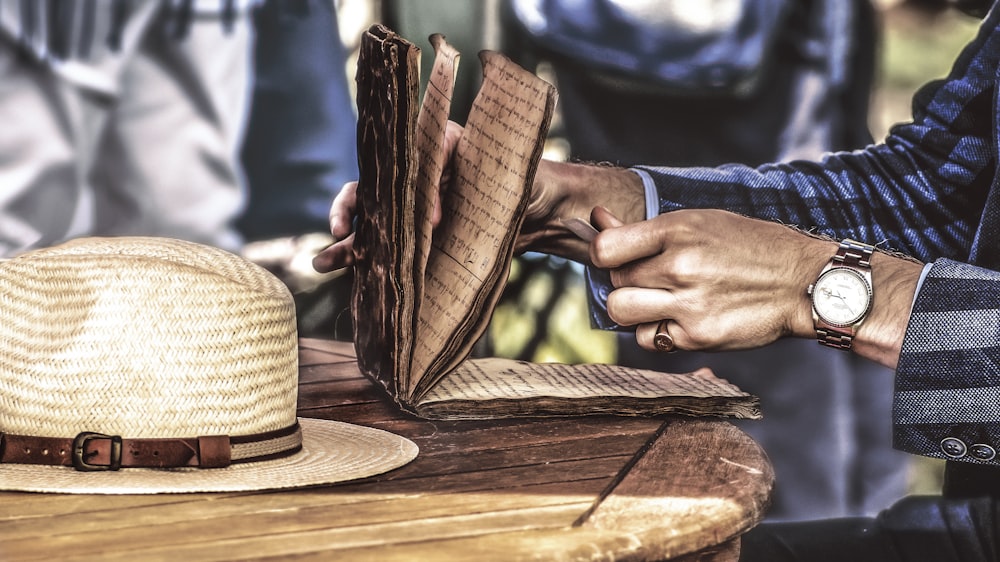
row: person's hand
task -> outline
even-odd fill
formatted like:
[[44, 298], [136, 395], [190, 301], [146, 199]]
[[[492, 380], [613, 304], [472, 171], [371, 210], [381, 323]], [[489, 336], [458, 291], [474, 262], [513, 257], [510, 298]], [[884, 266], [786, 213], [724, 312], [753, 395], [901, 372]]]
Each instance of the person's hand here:
[[715, 210], [685, 210], [668, 213], [646, 222], [623, 226], [605, 211], [595, 208], [594, 221], [603, 231], [593, 242], [591, 250], [594, 266], [610, 269], [614, 291], [608, 296], [608, 314], [620, 325], [637, 326], [636, 337], [640, 346], [654, 351], [653, 339], [659, 320], [668, 319], [667, 330], [677, 348], [691, 350], [741, 349], [762, 346], [788, 334], [808, 335], [813, 324], [806, 288], [836, 249], [837, 243], [811, 238], [782, 225]]
[[[608, 208], [627, 221], [641, 220], [645, 215], [643, 187], [639, 177], [632, 172], [615, 167], [565, 163], [541, 160], [535, 175], [523, 225], [515, 243], [515, 253], [532, 251], [552, 254], [589, 264], [588, 242], [581, 239], [565, 226], [564, 219], [589, 217], [591, 210], [598, 205]], [[343, 187], [333, 202], [330, 212], [330, 229], [335, 241], [314, 258], [313, 267], [320, 272], [326, 272], [354, 265], [353, 224], [356, 212], [358, 182], [350, 182]], [[456, 123], [449, 122], [446, 129], [444, 146], [446, 157], [440, 187], [443, 191], [450, 185], [453, 174], [454, 156], [464, 129]], [[436, 203], [432, 220], [436, 226], [441, 220], [441, 205]]]
[[639, 176], [631, 171], [615, 167], [541, 160], [535, 177], [525, 219], [514, 248], [519, 252], [531, 251], [555, 255], [590, 265], [589, 241], [574, 233], [565, 222], [569, 219], [590, 219], [593, 209], [599, 206], [608, 209], [627, 223], [645, 219], [645, 199], [642, 182]]
[[[624, 225], [604, 209], [594, 209], [593, 221], [601, 231], [590, 246], [594, 266], [610, 269], [614, 291], [608, 296], [608, 313], [619, 325], [636, 326], [636, 339], [641, 348], [655, 350], [653, 339], [662, 320], [677, 349], [717, 351], [759, 347], [785, 336], [815, 338], [810, 301], [806, 290], [836, 251], [838, 243], [808, 235], [781, 224], [749, 218], [720, 210], [683, 210], [664, 214], [647, 222]], [[859, 354], [893, 368], [897, 359], [922, 265], [877, 251], [872, 260], [874, 301], [872, 311], [857, 332], [853, 349]]]
[[[354, 234], [353, 225], [357, 210], [357, 180], [345, 184], [333, 201], [329, 214], [330, 230], [335, 242], [315, 256], [313, 260], [313, 268], [322, 273], [332, 271], [353, 265], [355, 260], [353, 249]], [[449, 121], [446, 127], [443, 145], [445, 156], [445, 166], [443, 170], [439, 189], [444, 190], [450, 184], [453, 173], [452, 161], [464, 128], [456, 123]], [[435, 226], [441, 221], [440, 196], [433, 207], [432, 222]]]
[[353, 265], [354, 261], [353, 244], [354, 239], [353, 226], [353, 220], [356, 213], [356, 200], [357, 181], [352, 181], [344, 185], [334, 199], [329, 215], [330, 229], [334, 242], [315, 256], [312, 263], [315, 270], [321, 273], [325, 273]]

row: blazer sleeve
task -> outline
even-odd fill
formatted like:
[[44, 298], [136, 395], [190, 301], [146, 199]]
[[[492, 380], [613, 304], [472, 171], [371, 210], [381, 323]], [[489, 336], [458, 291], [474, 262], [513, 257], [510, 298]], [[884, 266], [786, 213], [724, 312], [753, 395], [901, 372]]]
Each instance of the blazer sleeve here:
[[[710, 168], [634, 167], [651, 178], [658, 194], [660, 214], [679, 209], [704, 208], [724, 209], [748, 216], [778, 221], [839, 239], [852, 238], [908, 254], [926, 262], [941, 258], [968, 260], [987, 205], [1000, 214], [1000, 191], [990, 194], [996, 176], [998, 130], [996, 124], [997, 75], [1000, 64], [1000, 10], [995, 6], [983, 23], [976, 38], [962, 51], [946, 79], [926, 84], [913, 98], [913, 121], [894, 126], [883, 143], [854, 151], [831, 153], [817, 161], [796, 161], [752, 167], [736, 164]], [[588, 270], [588, 289], [593, 325], [604, 328], [617, 328], [607, 316], [605, 299], [611, 288], [603, 272]]]
[[755, 168], [737, 164], [708, 168], [635, 167], [650, 174], [658, 193], [661, 213], [684, 208], [718, 208], [757, 218], [776, 220], [839, 238], [854, 238], [930, 261], [942, 257], [966, 260], [997, 171], [997, 76], [1000, 65], [1000, 8], [995, 7], [983, 22], [976, 37], [962, 51], [946, 78], [928, 83], [912, 97], [913, 121], [895, 125], [883, 142], [856, 150], [829, 153], [819, 160], [767, 164]]
[[1000, 273], [942, 258], [932, 265], [915, 300], [897, 368], [893, 410], [893, 438], [895, 447], [906, 452], [961, 462], [1000, 465], [997, 451], [1000, 446]]

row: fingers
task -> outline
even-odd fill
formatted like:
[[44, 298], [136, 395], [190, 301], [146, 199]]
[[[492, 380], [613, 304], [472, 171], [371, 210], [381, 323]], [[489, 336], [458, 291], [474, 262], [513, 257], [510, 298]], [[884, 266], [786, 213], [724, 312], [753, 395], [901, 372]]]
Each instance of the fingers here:
[[649, 351], [668, 353], [678, 350], [679, 346], [676, 337], [682, 333], [679, 331], [677, 323], [671, 320], [663, 320], [659, 321], [640, 324], [636, 329], [636, 339], [637, 343], [640, 347]]
[[622, 226], [626, 224], [608, 210], [607, 208], [598, 206], [593, 209], [591, 213], [591, 223], [600, 231], [610, 228], [614, 228]]
[[590, 251], [592, 263], [599, 268], [610, 269], [617, 268], [639, 259], [657, 255], [663, 251], [666, 245], [666, 235], [662, 231], [659, 221], [642, 221], [637, 223], [623, 224], [609, 212], [596, 207], [592, 215], [592, 220], [597, 228], [602, 231], [592, 243]]
[[325, 273], [353, 265], [354, 261], [353, 244], [354, 239], [353, 228], [353, 222], [356, 214], [357, 194], [357, 181], [352, 181], [344, 185], [331, 204], [329, 219], [331, 233], [335, 242], [316, 255], [312, 261], [313, 268], [318, 272]]
[[336, 240], [342, 240], [348, 237], [351, 233], [353, 229], [353, 222], [356, 214], [357, 196], [357, 181], [353, 181], [345, 184], [333, 201], [330, 211], [329, 218], [331, 233]]
[[440, 224], [443, 217], [443, 211], [440, 194], [443, 188], [440, 188], [434, 192], [434, 203], [431, 215], [431, 224], [435, 227]]
[[[353, 265], [355, 261], [353, 246], [354, 236], [353, 232], [354, 222], [357, 212], [357, 197], [358, 181], [351, 181], [343, 186], [331, 205], [329, 216], [330, 232], [336, 241], [313, 258], [313, 267], [319, 272], [327, 272]], [[451, 162], [463, 133], [463, 127], [457, 123], [449, 121], [446, 126], [443, 150], [446, 156], [446, 174], [442, 178], [442, 189], [447, 185]], [[441, 221], [442, 212], [439, 196], [432, 212], [432, 220], [435, 225]]]
[[618, 324], [624, 326], [629, 326], [652, 322], [671, 317], [676, 308], [676, 297], [668, 290], [636, 287], [624, 287], [612, 291], [607, 297], [607, 308], [609, 316]]
[[353, 249], [354, 234], [352, 233], [344, 239], [338, 241], [326, 248], [314, 257], [312, 263], [314, 269], [318, 272], [325, 273], [353, 265], [355, 261]]
[[449, 120], [446, 124], [443, 147], [446, 155], [446, 161], [451, 159], [464, 132], [464, 128], [456, 122]]
[[446, 190], [451, 181], [454, 172], [455, 156], [459, 142], [464, 132], [464, 128], [456, 122], [449, 120], [446, 124], [442, 149], [444, 153], [444, 165], [440, 182], [440, 188], [442, 191]]

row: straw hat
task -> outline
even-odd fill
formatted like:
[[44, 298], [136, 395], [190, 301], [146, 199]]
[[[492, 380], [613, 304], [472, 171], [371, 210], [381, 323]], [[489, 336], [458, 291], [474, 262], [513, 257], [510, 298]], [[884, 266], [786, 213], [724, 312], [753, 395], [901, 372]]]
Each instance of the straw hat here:
[[0, 489], [73, 493], [159, 493], [258, 490], [318, 485], [370, 476], [401, 466], [416, 457], [417, 449], [411, 441], [381, 430], [339, 422], [297, 418], [298, 358], [294, 304], [286, 287], [266, 270], [230, 253], [212, 247], [166, 238], [121, 237], [81, 239], [0, 262]]

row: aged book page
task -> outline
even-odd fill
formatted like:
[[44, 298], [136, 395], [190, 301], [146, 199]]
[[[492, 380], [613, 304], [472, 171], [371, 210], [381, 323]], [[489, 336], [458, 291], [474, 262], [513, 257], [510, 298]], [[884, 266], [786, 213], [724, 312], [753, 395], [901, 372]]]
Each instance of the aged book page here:
[[[429, 348], [418, 334], [437, 328], [428, 324], [424, 307], [426, 267], [430, 255], [434, 227], [432, 216], [439, 199], [439, 188], [446, 155], [443, 148], [446, 127], [449, 116], [454, 86], [460, 55], [439, 33], [429, 37], [435, 51], [435, 58], [417, 120], [416, 141], [416, 152], [419, 165], [416, 179], [414, 217], [415, 250], [414, 263], [414, 287], [416, 323], [414, 335], [413, 359], [405, 372], [400, 372], [400, 392], [405, 396], [410, 397], [425, 371], [412, 368], [412, 363], [427, 364], [426, 358], [436, 354], [438, 350]], [[441, 298], [439, 287], [433, 286], [426, 300], [434, 309]], [[448, 334], [440, 334], [436, 341], [447, 338]]]
[[730, 383], [717, 377], [708, 368], [682, 374], [671, 374], [604, 364], [569, 365], [556, 363], [535, 363], [499, 358], [467, 360], [446, 376], [427, 394], [418, 406], [418, 412], [429, 417], [501, 417], [523, 415], [530, 411], [532, 415], [555, 415], [575, 413], [613, 413], [637, 414], [678, 413], [690, 415], [724, 415], [745, 418], [760, 418], [759, 406], [749, 395]]
[[551, 85], [521, 68], [500, 54], [485, 51], [479, 55], [483, 66], [483, 82], [471, 110], [456, 153], [454, 182], [442, 199], [442, 220], [434, 232], [423, 301], [420, 308], [412, 370], [424, 377], [410, 395], [416, 401], [446, 373], [467, 358], [474, 344], [485, 330], [508, 275], [515, 236], [519, 231], [555, 103], [555, 91]]
[[[505, 284], [513, 256], [515, 236], [520, 230], [555, 103], [555, 88], [497, 53], [482, 52], [483, 82], [451, 161], [451, 180], [439, 194], [445, 161], [444, 141], [459, 54], [440, 34], [430, 38], [436, 54], [428, 86], [419, 105], [419, 48], [377, 23], [364, 35], [357, 68], [359, 175], [352, 312], [359, 369], [380, 384], [403, 409], [431, 418], [470, 418], [605, 413], [642, 415], [672, 413], [758, 418], [758, 400], [705, 370], [676, 376], [607, 365], [534, 364], [506, 359], [468, 360], [473, 345], [483, 335]], [[580, 220], [571, 230], [586, 238], [594, 234], [588, 224]], [[440, 205], [440, 223], [434, 226], [435, 206]]]

